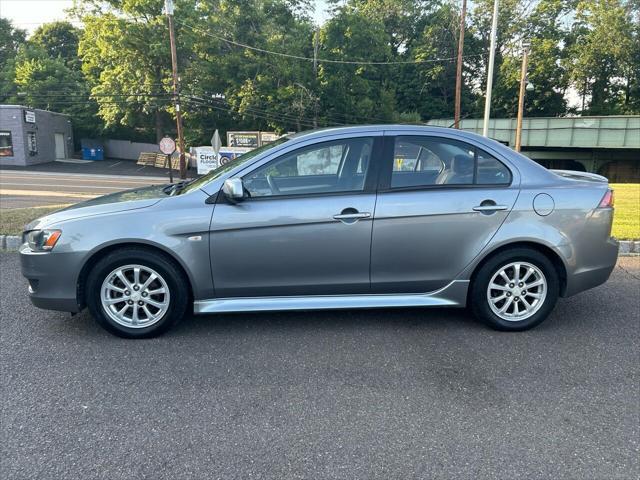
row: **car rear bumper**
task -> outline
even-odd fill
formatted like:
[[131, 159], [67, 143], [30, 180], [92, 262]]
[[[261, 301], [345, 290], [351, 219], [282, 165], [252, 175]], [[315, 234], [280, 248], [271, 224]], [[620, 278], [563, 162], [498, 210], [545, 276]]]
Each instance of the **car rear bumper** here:
[[33, 252], [26, 245], [22, 245], [19, 250], [22, 274], [29, 281], [29, 298], [36, 307], [44, 309], [64, 311], [75, 313], [81, 311], [77, 299], [77, 280], [83, 256], [81, 253]]
[[596, 263], [581, 268], [577, 268], [574, 272], [567, 276], [567, 283], [566, 290], [563, 296], [567, 297], [595, 287], [604, 283], [607, 281], [617, 262], [619, 246], [618, 242], [613, 238], [609, 238], [599, 249]]

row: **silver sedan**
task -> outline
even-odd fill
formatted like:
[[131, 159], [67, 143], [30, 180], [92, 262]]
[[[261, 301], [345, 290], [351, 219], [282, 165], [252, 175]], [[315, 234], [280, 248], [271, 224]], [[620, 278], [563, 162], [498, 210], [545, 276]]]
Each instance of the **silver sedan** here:
[[613, 193], [604, 177], [586, 173], [548, 170], [499, 143], [477, 135], [449, 129], [395, 125], [376, 125], [319, 130], [288, 136], [243, 156], [192, 182], [120, 192], [81, 203], [39, 219], [27, 226], [20, 251], [23, 275], [28, 279], [31, 301], [40, 308], [77, 312], [86, 307], [100, 324], [114, 334], [132, 338], [149, 337], [165, 332], [191, 309], [197, 314], [275, 310], [340, 309], [382, 307], [469, 307], [478, 318], [499, 330], [524, 330], [539, 324], [549, 315], [559, 297], [570, 296], [605, 282], [616, 264], [618, 244], [610, 235], [613, 216]]

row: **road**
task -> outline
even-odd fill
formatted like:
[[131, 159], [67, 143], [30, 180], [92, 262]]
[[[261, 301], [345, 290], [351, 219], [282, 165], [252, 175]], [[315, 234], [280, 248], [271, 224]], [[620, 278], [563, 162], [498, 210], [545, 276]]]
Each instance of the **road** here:
[[622, 258], [610, 281], [597, 289], [560, 301], [550, 319], [533, 331], [511, 334], [494, 332], [474, 322], [465, 311], [409, 309], [366, 311], [243, 314], [188, 318], [163, 338], [131, 342], [105, 334], [84, 312], [75, 316], [37, 310], [29, 304], [15, 253], [0, 255], [2, 416], [0, 477], [10, 479], [128, 479], [233, 478], [382, 479], [439, 478], [472, 479], [637, 479], [640, 475], [640, 398], [640, 258]]
[[121, 190], [142, 187], [154, 183], [167, 183], [168, 179], [161, 177], [106, 175], [60, 172], [49, 172], [25, 170], [0, 170], [0, 208], [13, 208], [72, 203]]

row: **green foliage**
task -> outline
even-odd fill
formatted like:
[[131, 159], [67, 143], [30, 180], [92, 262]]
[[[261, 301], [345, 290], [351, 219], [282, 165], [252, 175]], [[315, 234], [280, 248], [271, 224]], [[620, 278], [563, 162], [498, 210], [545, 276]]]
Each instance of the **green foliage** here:
[[[187, 144], [207, 144], [214, 129], [250, 129], [288, 131], [343, 124], [391, 122], [412, 123], [453, 116], [456, 62], [460, 22], [459, 3], [448, 0], [331, 0], [331, 17], [318, 28], [310, 20], [311, 0], [175, 0], [175, 23], [183, 116]], [[111, 135], [151, 142], [175, 130], [168, 28], [162, 0], [76, 0], [72, 17], [83, 25], [78, 29], [68, 22], [54, 22], [40, 27], [29, 37], [0, 18], [0, 100], [56, 110], [72, 115], [77, 136]], [[584, 114], [640, 114], [640, 3], [636, 0], [500, 0], [492, 116], [516, 116], [523, 40], [530, 42], [528, 78], [534, 89], [526, 93], [526, 116], [556, 116], [574, 112], [566, 102], [576, 92], [584, 98]], [[493, 0], [470, 1], [465, 30], [462, 100], [462, 116], [480, 116], [483, 109]]]

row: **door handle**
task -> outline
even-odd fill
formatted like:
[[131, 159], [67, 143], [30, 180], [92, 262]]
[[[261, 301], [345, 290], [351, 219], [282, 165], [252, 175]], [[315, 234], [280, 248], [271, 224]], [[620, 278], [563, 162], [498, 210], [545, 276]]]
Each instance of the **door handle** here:
[[507, 210], [509, 207], [506, 205], [501, 205], [491, 204], [489, 205], [481, 205], [473, 207], [473, 210], [479, 212], [485, 212], [500, 211]]
[[350, 207], [342, 210], [340, 214], [333, 215], [333, 218], [346, 224], [352, 224], [363, 218], [367, 218], [372, 215], [368, 212], [360, 212], [354, 208]]
[[356, 219], [367, 218], [371, 216], [371, 214], [367, 212], [357, 212], [359, 213], [355, 213], [337, 214], [332, 217], [337, 220], [343, 220]]

